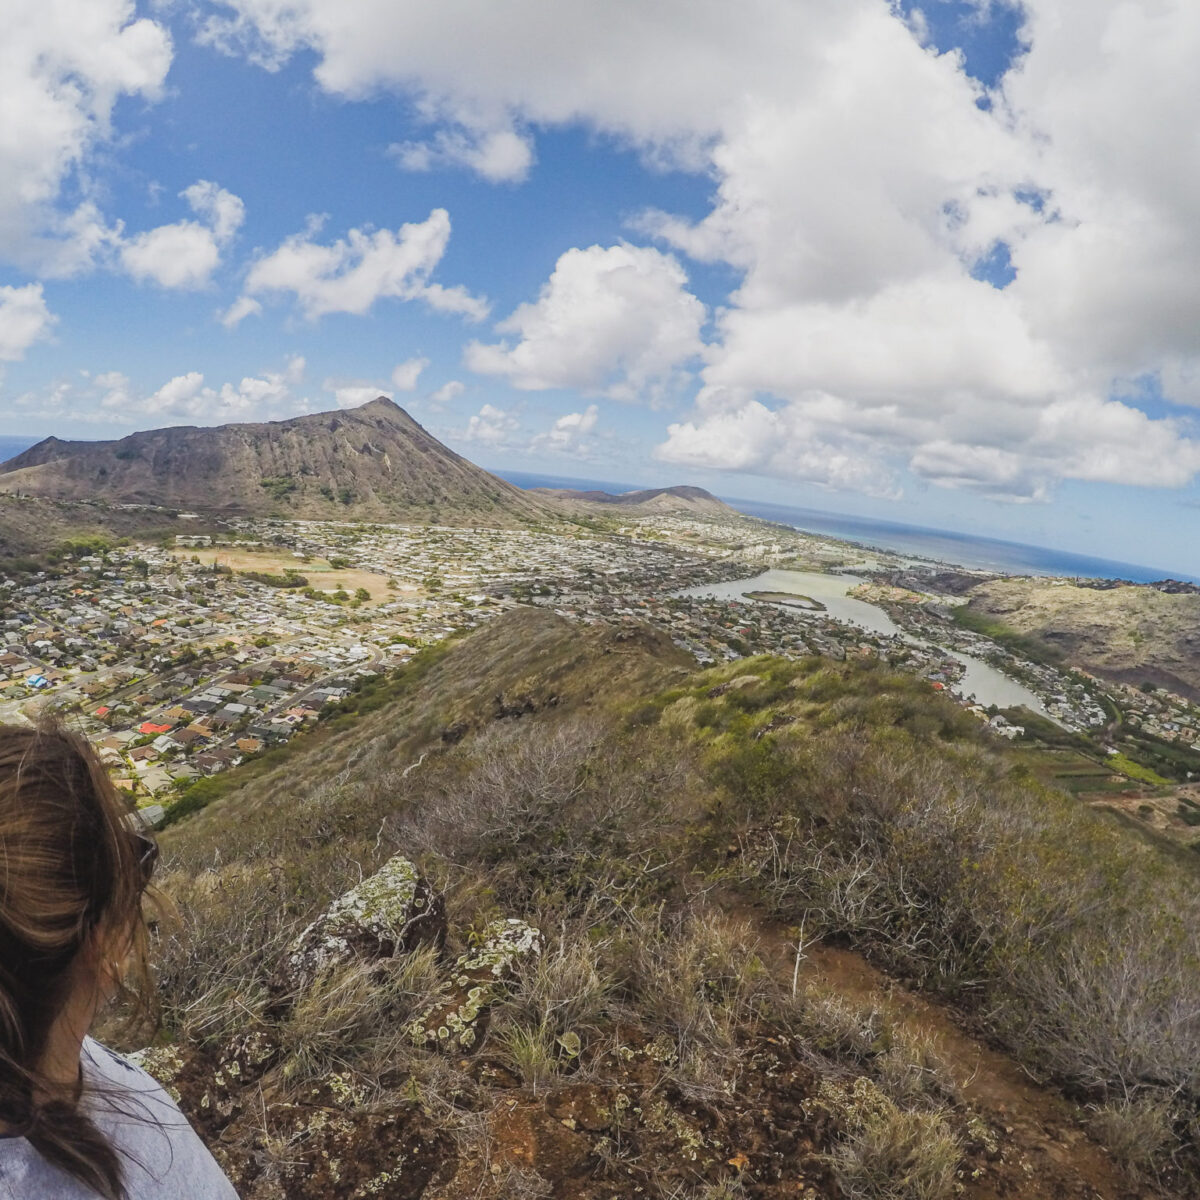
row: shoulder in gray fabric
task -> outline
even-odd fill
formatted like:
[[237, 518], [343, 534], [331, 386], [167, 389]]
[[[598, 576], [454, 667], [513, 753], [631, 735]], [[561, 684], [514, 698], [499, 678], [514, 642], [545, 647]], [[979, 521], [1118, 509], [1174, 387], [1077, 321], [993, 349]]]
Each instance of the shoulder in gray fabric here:
[[[94, 1121], [123, 1156], [128, 1200], [237, 1200], [236, 1192], [174, 1102], [154, 1079], [142, 1070], [90, 1038], [85, 1040], [81, 1060], [85, 1084], [84, 1100]], [[0, 1139], [0, 1199], [5, 1200], [96, 1200], [96, 1194], [56, 1167], [48, 1164], [24, 1138]]]

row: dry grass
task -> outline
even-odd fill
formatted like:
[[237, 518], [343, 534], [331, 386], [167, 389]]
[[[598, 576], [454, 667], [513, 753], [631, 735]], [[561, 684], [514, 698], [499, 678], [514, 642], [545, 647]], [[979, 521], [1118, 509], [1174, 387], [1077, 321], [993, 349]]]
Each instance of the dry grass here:
[[224, 547], [210, 547], [176, 551], [176, 557], [190, 560], [193, 556], [206, 565], [218, 564], [230, 568], [236, 573], [256, 571], [275, 575], [292, 569], [307, 577], [311, 586], [320, 590], [342, 588], [352, 595], [359, 586], [370, 592], [371, 604], [404, 595], [415, 594], [419, 589], [404, 587], [394, 590], [387, 587], [387, 577], [373, 572], [351, 568], [335, 568], [324, 558], [314, 557], [306, 563], [288, 551], [253, 550]]
[[822, 1087], [823, 1102], [844, 1127], [827, 1159], [845, 1200], [948, 1200], [959, 1191], [958, 1172], [963, 1156], [962, 1144], [942, 1112], [901, 1109], [865, 1077], [848, 1087]]
[[[441, 659], [404, 697], [228, 803], [212, 820], [184, 824], [168, 838], [166, 886], [179, 902], [185, 924], [157, 948], [167, 1029], [184, 1042], [216, 1042], [261, 1020], [269, 977], [295, 931], [397, 851], [412, 856], [446, 895], [453, 956], [468, 933], [497, 916], [518, 916], [542, 930], [547, 951], [517, 974], [506, 1002], [494, 1011], [486, 1049], [534, 1094], [611, 1071], [618, 1037], [653, 1049], [658, 1090], [696, 1106], [723, 1104], [751, 1076], [751, 1060], [767, 1034], [803, 1043], [812, 1071], [844, 1088], [864, 1078], [865, 1098], [827, 1096], [834, 1122], [828, 1162], [847, 1198], [942, 1200], [959, 1169], [964, 1110], [950, 1074], [930, 1044], [896, 1029], [884, 1010], [775, 977], [755, 927], [721, 912], [731, 892], [762, 900], [811, 932], [844, 934], [917, 981], [949, 991], [1028, 1060], [1092, 1095], [1099, 1107], [1093, 1124], [1130, 1168], [1144, 1173], [1187, 1153], [1178, 1137], [1197, 1094], [1196, 903], [1165, 866], [1072, 803], [1007, 770], [1006, 760], [952, 738], [954, 714], [922, 714], [915, 692], [872, 692], [881, 676], [753, 663], [760, 684], [709, 697], [737, 669], [727, 668], [640, 710], [637, 722], [596, 700], [619, 659], [612, 645], [538, 614], [482, 633]], [[406, 1045], [398, 1031], [435, 991], [445, 965], [422, 953], [379, 970], [349, 968], [328, 976], [277, 1031], [284, 1048], [281, 1094], [337, 1072], [374, 1097], [411, 1097], [456, 1137], [464, 1157], [487, 1149], [477, 1115], [487, 1092], [460, 1064]], [[630, 655], [628, 685], [608, 684], [629, 703], [669, 671]], [[513, 1174], [512, 1195], [542, 1184]], [[755, 738], [780, 713], [797, 719]], [[1144, 1098], [1122, 1106], [1123, 1085]]]

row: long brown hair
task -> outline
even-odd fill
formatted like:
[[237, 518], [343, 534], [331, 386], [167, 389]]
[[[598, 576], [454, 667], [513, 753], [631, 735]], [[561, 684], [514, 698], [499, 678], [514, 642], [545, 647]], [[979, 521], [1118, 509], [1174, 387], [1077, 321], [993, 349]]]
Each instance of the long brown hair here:
[[97, 936], [129, 938], [131, 971], [118, 984], [131, 995], [129, 981], [146, 998], [146, 936], [141, 904], [144, 881], [127, 809], [86, 739], [53, 723], [35, 728], [0, 724], [0, 1118], [22, 1135], [49, 1161], [111, 1200], [125, 1196], [121, 1158], [73, 1096], [65, 1095], [40, 1072], [49, 1033], [76, 985], [82, 950], [94, 951]]

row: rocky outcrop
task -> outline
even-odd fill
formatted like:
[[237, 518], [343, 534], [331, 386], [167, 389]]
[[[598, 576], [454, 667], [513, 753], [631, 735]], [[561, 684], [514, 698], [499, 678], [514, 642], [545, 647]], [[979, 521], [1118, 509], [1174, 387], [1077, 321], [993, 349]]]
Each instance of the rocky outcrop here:
[[411, 1033], [415, 1043], [458, 1053], [468, 1053], [478, 1048], [484, 1036], [492, 1007], [504, 996], [520, 964], [541, 954], [544, 942], [540, 931], [522, 921], [511, 918], [495, 922], [486, 929], [477, 948], [459, 957], [450, 973], [445, 999], [432, 1006], [412, 1024]]
[[409, 859], [397, 854], [376, 873], [336, 900], [294, 940], [271, 985], [273, 1015], [279, 1016], [295, 997], [329, 969], [355, 960], [368, 962], [387, 959], [425, 945], [442, 946], [447, 932], [443, 902]]

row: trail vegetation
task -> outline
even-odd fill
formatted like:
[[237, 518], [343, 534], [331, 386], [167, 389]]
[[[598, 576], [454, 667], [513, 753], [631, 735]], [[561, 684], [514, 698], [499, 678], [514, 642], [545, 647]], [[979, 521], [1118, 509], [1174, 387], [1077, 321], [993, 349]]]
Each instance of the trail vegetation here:
[[[162, 886], [180, 912], [155, 935], [161, 1023], [148, 1063], [167, 1080], [246, 1196], [465, 1197], [872, 1198], [1183, 1196], [1200, 1190], [1200, 923], [1194, 870], [1039, 779], [1021, 756], [925, 683], [866, 661], [751, 659], [700, 672], [663, 637], [643, 627], [578, 626], [539, 610], [515, 610], [455, 644], [420, 656], [398, 677], [280, 761], [225, 775], [210, 802], [165, 832]], [[445, 937], [374, 961], [338, 961], [280, 1007], [280, 972], [301, 929], [399, 855], [414, 865], [444, 906]], [[412, 1035], [454, 988], [457, 970], [504, 920], [536, 930], [541, 951], [496, 975], [470, 1046], [448, 1054]]]

